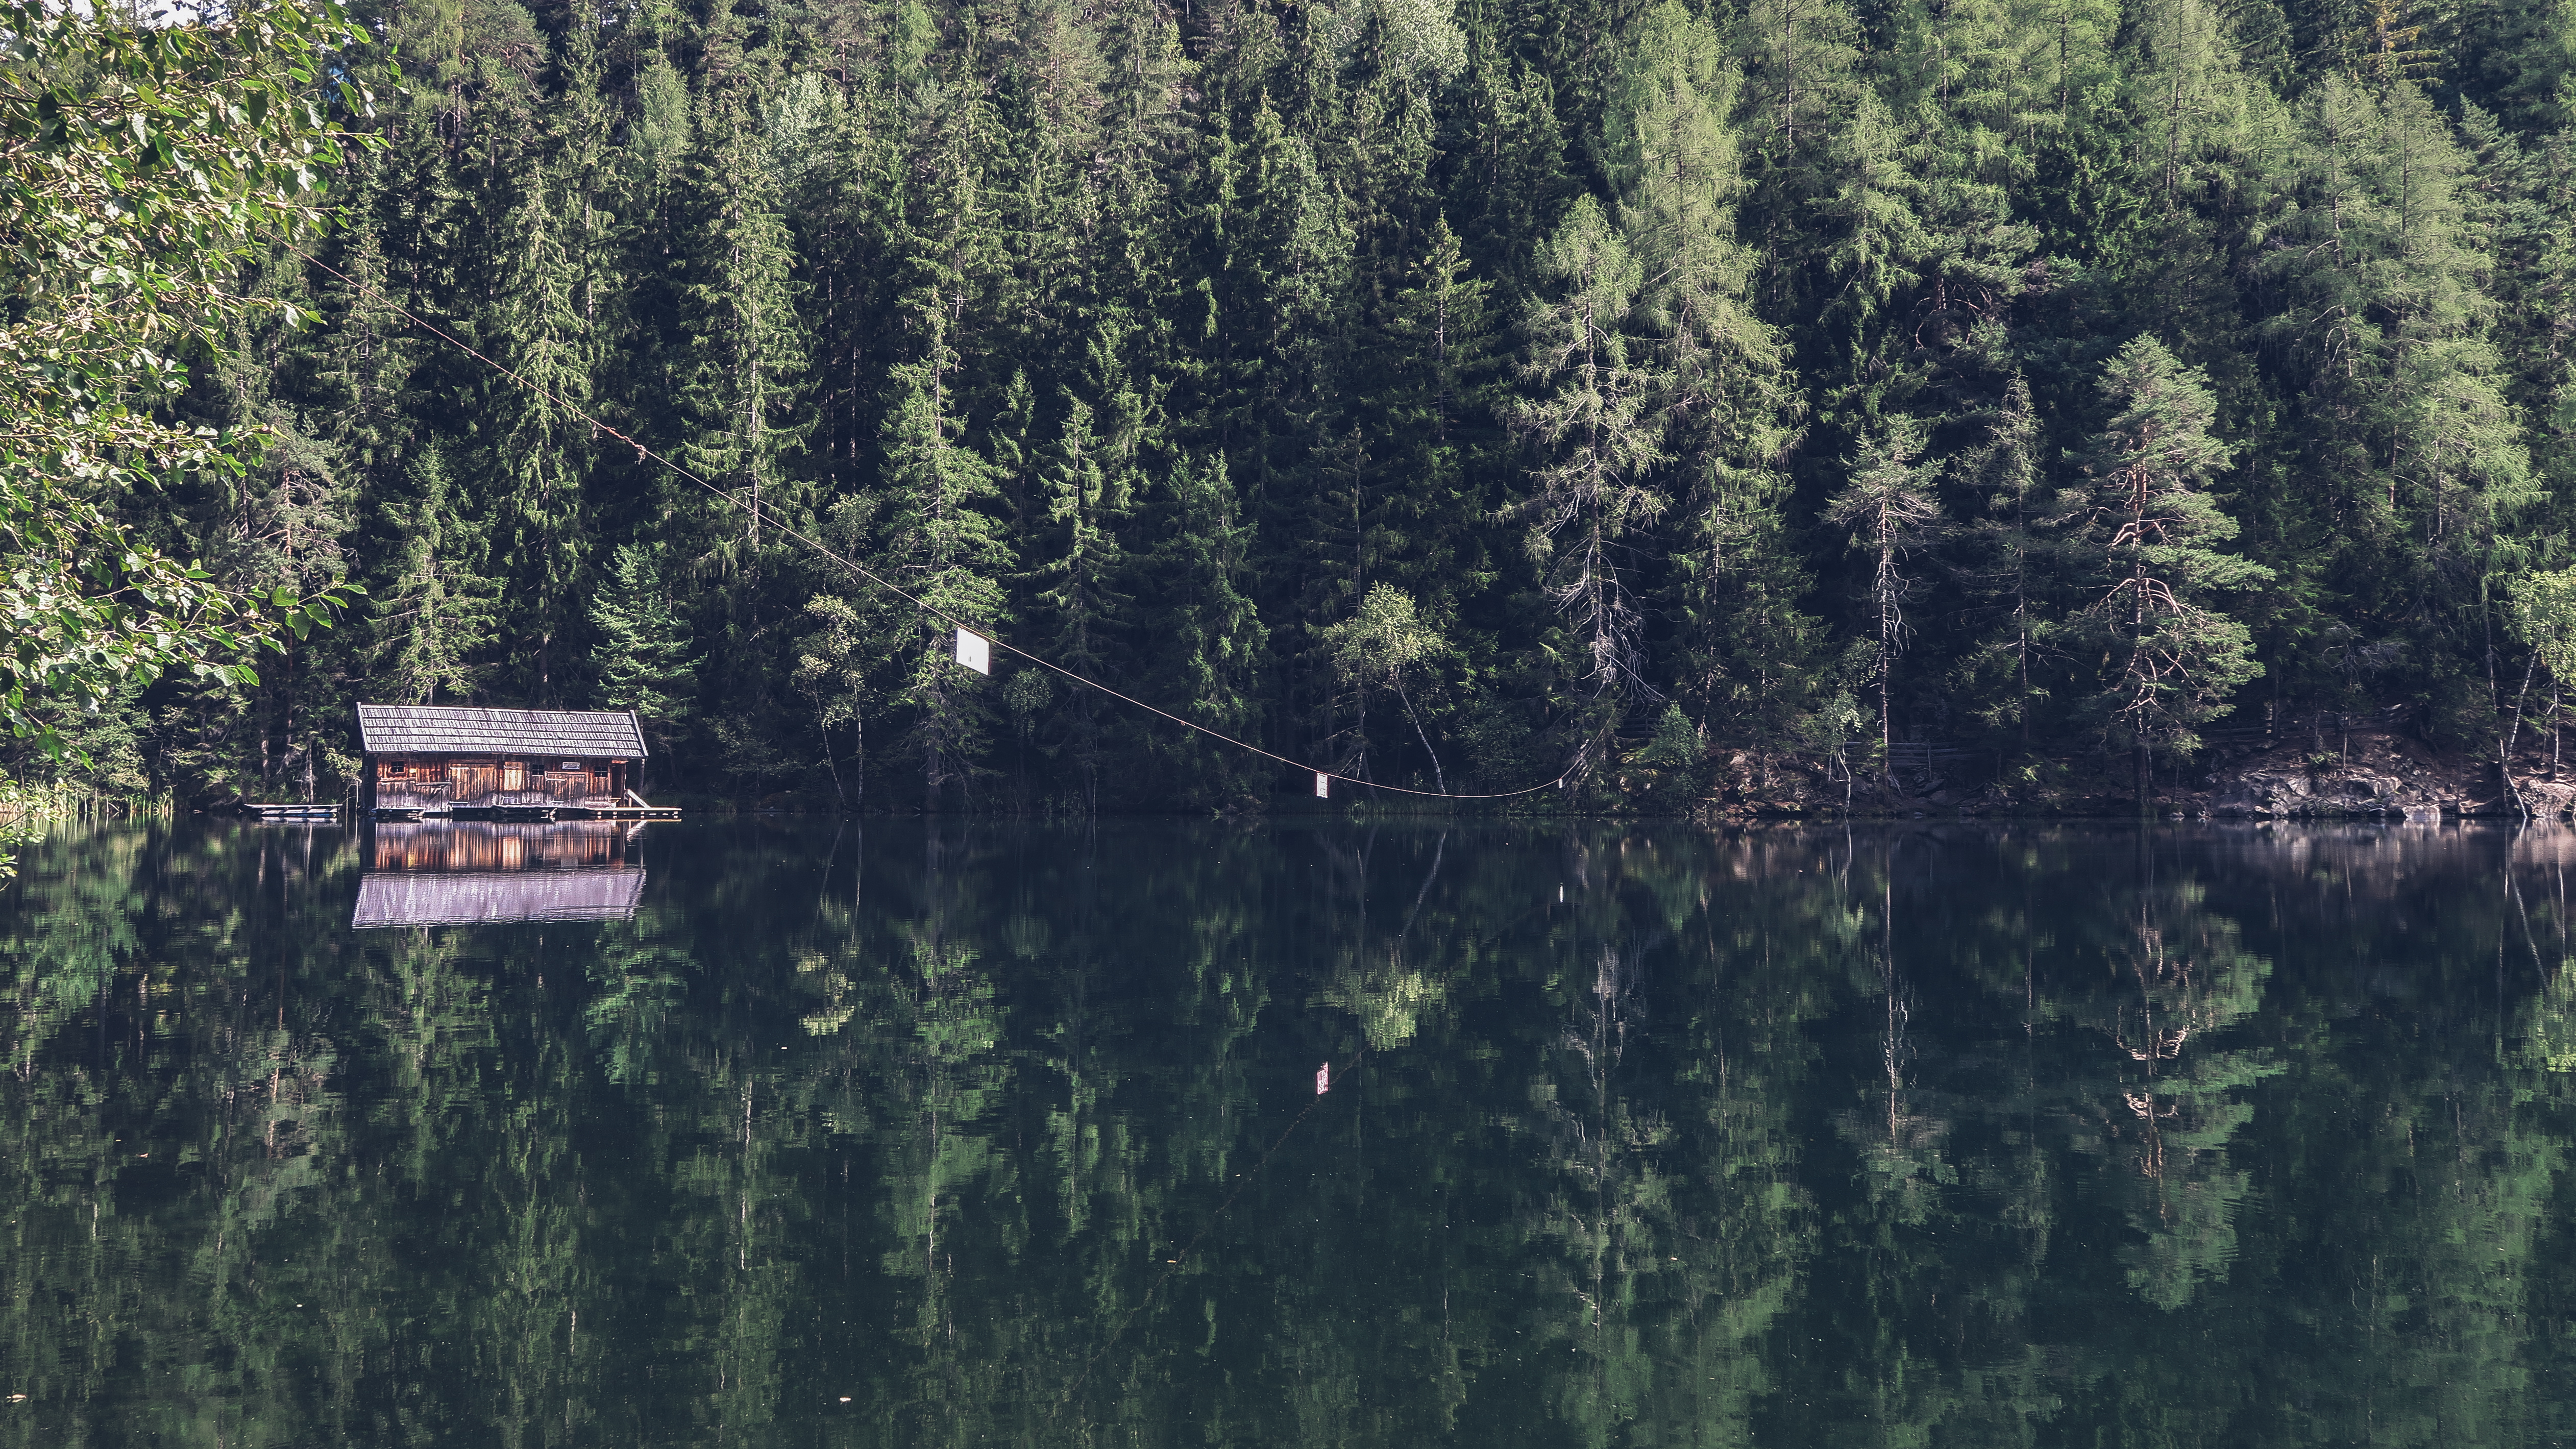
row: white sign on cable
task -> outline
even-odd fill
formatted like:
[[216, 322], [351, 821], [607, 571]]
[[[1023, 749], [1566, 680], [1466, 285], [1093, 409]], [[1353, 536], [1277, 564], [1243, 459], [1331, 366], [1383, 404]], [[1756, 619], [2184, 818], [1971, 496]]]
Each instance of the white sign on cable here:
[[981, 674], [990, 675], [990, 642], [985, 638], [961, 626], [956, 632], [956, 662]]
[[1320, 771], [1314, 774], [1314, 794], [1317, 799], [1329, 798], [1329, 777]]

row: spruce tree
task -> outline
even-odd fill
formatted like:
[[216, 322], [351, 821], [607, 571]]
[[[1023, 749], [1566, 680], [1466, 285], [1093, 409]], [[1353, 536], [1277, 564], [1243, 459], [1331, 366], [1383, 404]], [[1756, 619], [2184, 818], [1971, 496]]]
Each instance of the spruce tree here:
[[679, 258], [681, 317], [686, 343], [680, 366], [680, 399], [694, 425], [677, 454], [685, 466], [723, 492], [731, 508], [705, 501], [688, 484], [683, 511], [708, 518], [696, 565], [757, 585], [768, 550], [785, 546], [765, 515], [796, 525], [810, 521], [810, 503], [781, 462], [804, 428], [792, 406], [806, 361], [792, 246], [780, 178], [773, 167], [752, 57], [744, 52], [746, 24], [727, 0], [720, 0], [704, 38], [706, 77], [694, 120], [697, 142], [688, 173], [698, 213]]
[[[1157, 699], [1181, 702], [1175, 712], [1237, 739], [1255, 734], [1261, 720], [1258, 682], [1268, 660], [1268, 632], [1251, 597], [1253, 528], [1221, 457], [1182, 456], [1174, 462], [1147, 496], [1140, 528], [1148, 539], [1147, 566], [1138, 571], [1141, 616], [1153, 645], [1138, 662]], [[1210, 795], [1230, 801], [1249, 792], [1262, 767], [1194, 733], [1159, 745], [1193, 764]]]
[[564, 84], [546, 140], [548, 155], [515, 180], [518, 189], [502, 226], [504, 245], [498, 288], [481, 334], [518, 379], [484, 378], [485, 409], [498, 416], [493, 463], [503, 509], [496, 540], [500, 575], [508, 580], [506, 635], [518, 643], [511, 656], [528, 671], [517, 694], [540, 707], [561, 698], [563, 671], [577, 655], [558, 644], [557, 633], [581, 617], [570, 605], [587, 573], [588, 536], [597, 501], [585, 485], [591, 470], [596, 377], [604, 332], [597, 326], [607, 266], [607, 219], [599, 206], [610, 117], [599, 94], [595, 28], [585, 15], [576, 20]]
[[630, 544], [617, 547], [604, 584], [593, 596], [586, 618], [599, 640], [592, 657], [599, 681], [596, 696], [600, 706], [635, 711], [650, 735], [667, 751], [697, 711], [697, 659], [692, 656], [689, 623], [675, 607], [665, 548], [651, 544]]
[[458, 511], [462, 500], [447, 475], [448, 448], [434, 445], [417, 453], [406, 473], [408, 498], [393, 506], [391, 531], [395, 562], [376, 604], [372, 656], [376, 677], [389, 699], [416, 704], [438, 703], [441, 694], [460, 701], [476, 699], [498, 637], [500, 588], [479, 567], [480, 541]]
[[[991, 257], [981, 148], [988, 116], [977, 93], [925, 73], [915, 84], [909, 104], [920, 129], [911, 140], [916, 192], [902, 217], [895, 243], [903, 260], [896, 310], [904, 329], [907, 358], [890, 369], [879, 439], [885, 533], [881, 557], [903, 585], [935, 610], [989, 632], [1004, 618], [1003, 576], [1014, 562], [995, 512], [1001, 496], [992, 465], [970, 443], [964, 329], [979, 312]], [[949, 783], [970, 790], [989, 742], [991, 711], [985, 680], [955, 665], [950, 627], [927, 614], [905, 611], [894, 642], [907, 676], [897, 698], [914, 716], [906, 741], [921, 761], [926, 801], [935, 809]]]
[[2028, 382], [2016, 373], [1982, 443], [1963, 458], [1960, 470], [1982, 496], [1983, 509], [1963, 530], [1966, 553], [1962, 570], [1966, 594], [1979, 631], [1960, 662], [1959, 673], [1970, 712], [1991, 728], [2011, 730], [2023, 751], [2032, 747], [2034, 713], [2049, 696], [2048, 667], [2058, 623], [2049, 600], [2064, 567], [2059, 532], [2049, 522], [2060, 511], [2041, 464], [2039, 422]]
[[[1001, 619], [1004, 597], [999, 578], [1012, 560], [989, 509], [999, 496], [989, 465], [961, 440], [965, 428], [954, 392], [958, 359], [947, 343], [943, 315], [933, 311], [921, 319], [926, 332], [921, 360], [894, 368], [883, 442], [890, 513], [884, 560], [904, 586], [932, 608], [988, 631]], [[954, 664], [950, 628], [929, 614], [906, 609], [896, 634], [907, 677], [899, 698], [915, 715], [907, 740], [922, 762], [924, 789], [934, 807], [947, 784], [970, 785], [989, 740], [991, 713], [983, 680]]]
[[[1119, 532], [1132, 507], [1133, 480], [1117, 440], [1097, 434], [1091, 407], [1080, 399], [1068, 397], [1059, 434], [1040, 459], [1039, 474], [1048, 525], [1037, 542], [1032, 634], [1050, 661], [1087, 678], [1100, 679], [1120, 672], [1121, 633], [1130, 600], [1123, 586], [1127, 566]], [[1096, 812], [1099, 804], [1098, 772], [1103, 752], [1097, 692], [1081, 688], [1068, 702], [1070, 717], [1064, 742], [1071, 763], [1080, 771], [1085, 809]]]

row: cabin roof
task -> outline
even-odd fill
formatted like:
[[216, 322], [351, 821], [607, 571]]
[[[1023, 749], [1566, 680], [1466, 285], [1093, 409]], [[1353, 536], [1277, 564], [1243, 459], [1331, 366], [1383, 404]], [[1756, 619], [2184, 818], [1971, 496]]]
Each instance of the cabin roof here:
[[424, 873], [370, 872], [362, 874], [352, 928], [562, 921], [619, 921], [633, 918], [647, 874], [641, 867], [606, 868]]
[[514, 754], [641, 759], [647, 751], [636, 716], [631, 712], [586, 712], [360, 704], [356, 707], [364, 754]]

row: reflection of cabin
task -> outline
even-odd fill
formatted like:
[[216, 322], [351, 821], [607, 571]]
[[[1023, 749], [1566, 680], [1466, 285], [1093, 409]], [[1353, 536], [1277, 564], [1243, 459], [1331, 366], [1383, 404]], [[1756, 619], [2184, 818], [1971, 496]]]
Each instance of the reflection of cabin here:
[[648, 806], [637, 791], [647, 750], [634, 713], [518, 710], [360, 704], [358, 714], [364, 768], [365, 807], [378, 814], [426, 816], [467, 815], [619, 816], [676, 814]]
[[641, 823], [598, 821], [534, 824], [498, 822], [378, 822], [368, 828], [362, 857], [367, 871], [409, 873], [562, 870], [639, 864]]
[[370, 827], [353, 928], [537, 922], [631, 920], [646, 880], [636, 837], [644, 825], [599, 821], [540, 824], [485, 822], [378, 823]]
[[634, 917], [646, 876], [642, 868], [608, 868], [593, 870], [464, 873], [439, 875], [363, 874], [352, 928], [576, 921], [625, 921]]

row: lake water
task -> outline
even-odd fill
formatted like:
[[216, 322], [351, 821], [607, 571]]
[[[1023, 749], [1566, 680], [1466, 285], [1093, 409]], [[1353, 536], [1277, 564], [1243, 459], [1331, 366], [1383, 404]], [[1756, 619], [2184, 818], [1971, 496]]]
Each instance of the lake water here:
[[0, 895], [0, 1445], [131, 1445], [2547, 1445], [2576, 1440], [2576, 966], [2569, 963], [2569, 835], [2490, 828], [1697, 830], [1679, 826], [1104, 823], [1092, 830], [886, 821], [383, 832], [168, 827], [60, 832]]

